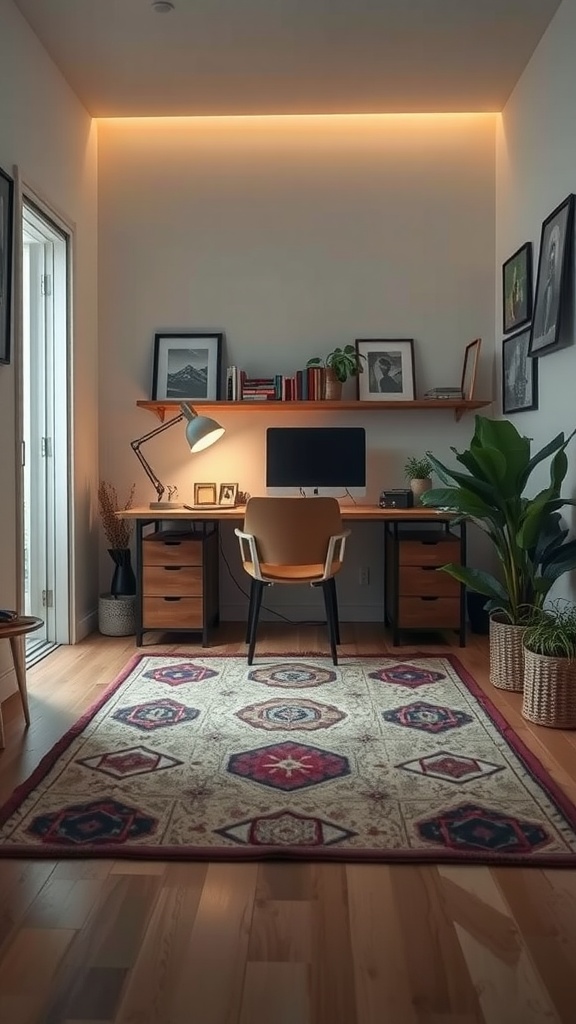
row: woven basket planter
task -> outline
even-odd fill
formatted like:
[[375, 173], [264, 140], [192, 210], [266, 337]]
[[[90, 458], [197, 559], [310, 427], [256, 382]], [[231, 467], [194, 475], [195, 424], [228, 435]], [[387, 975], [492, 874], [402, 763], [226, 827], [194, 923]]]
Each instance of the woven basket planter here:
[[108, 636], [125, 636], [134, 634], [136, 630], [136, 597], [132, 595], [121, 595], [116, 597], [111, 594], [103, 594], [99, 596], [98, 619], [99, 632]]
[[526, 626], [512, 625], [505, 621], [499, 619], [497, 614], [490, 617], [489, 634], [490, 660], [490, 681], [496, 688], [509, 691], [522, 692], [524, 676], [524, 660], [523, 637]]
[[524, 648], [524, 686], [522, 712], [523, 717], [536, 724], [553, 728], [576, 729], [576, 661], [571, 661], [566, 658], [557, 658], [540, 655]]

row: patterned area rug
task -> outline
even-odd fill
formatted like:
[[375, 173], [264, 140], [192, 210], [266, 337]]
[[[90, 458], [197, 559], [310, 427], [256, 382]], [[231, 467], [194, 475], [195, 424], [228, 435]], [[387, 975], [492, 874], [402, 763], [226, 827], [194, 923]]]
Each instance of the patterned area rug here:
[[250, 668], [244, 658], [137, 655], [98, 703], [67, 733], [0, 812], [0, 854], [7, 856], [104, 856], [251, 859], [282, 858], [493, 863], [576, 866], [576, 809], [508, 727], [455, 657], [345, 657], [336, 669], [328, 660], [313, 656], [261, 658]]

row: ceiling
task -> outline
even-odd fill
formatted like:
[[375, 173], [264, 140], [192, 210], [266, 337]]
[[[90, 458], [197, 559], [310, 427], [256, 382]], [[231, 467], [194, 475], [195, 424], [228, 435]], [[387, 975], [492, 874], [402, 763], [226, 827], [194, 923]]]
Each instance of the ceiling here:
[[245, 114], [500, 111], [557, 8], [561, 0], [173, 0], [176, 9], [167, 14], [157, 14], [150, 0], [13, 0], [92, 116], [240, 115]]

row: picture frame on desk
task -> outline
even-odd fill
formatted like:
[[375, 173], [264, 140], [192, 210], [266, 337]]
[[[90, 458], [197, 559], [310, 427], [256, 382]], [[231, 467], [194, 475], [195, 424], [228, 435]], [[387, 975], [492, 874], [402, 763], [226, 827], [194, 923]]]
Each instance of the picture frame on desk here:
[[356, 339], [355, 345], [358, 355], [366, 357], [363, 371], [357, 375], [357, 396], [360, 401], [401, 401], [414, 400], [416, 395], [413, 339]]
[[12, 283], [13, 245], [14, 187], [14, 180], [0, 168], [0, 364], [10, 364], [10, 358]]
[[196, 402], [218, 400], [221, 396], [221, 384], [222, 334], [157, 332], [155, 335], [154, 348], [152, 399], [157, 400], [165, 399], [176, 402], [188, 400]]
[[204, 505], [209, 506], [215, 506], [217, 503], [217, 486], [215, 482], [194, 483], [194, 506], [199, 507]]
[[237, 504], [238, 487], [238, 483], [220, 483], [218, 502], [219, 505], [225, 507], [233, 507]]

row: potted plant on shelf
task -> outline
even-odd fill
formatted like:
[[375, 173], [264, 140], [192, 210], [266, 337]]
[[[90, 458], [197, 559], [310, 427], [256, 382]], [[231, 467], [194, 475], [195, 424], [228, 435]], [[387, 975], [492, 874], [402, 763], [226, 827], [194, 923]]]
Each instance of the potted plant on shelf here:
[[535, 623], [525, 630], [523, 639], [524, 651], [524, 684], [522, 714], [527, 720], [543, 726], [571, 729], [576, 728], [576, 607], [568, 602], [557, 602], [545, 610]]
[[427, 455], [422, 457], [409, 457], [406, 461], [404, 468], [405, 476], [409, 482], [414, 499], [414, 504], [419, 504], [422, 494], [426, 491], [430, 490], [432, 486], [431, 474], [433, 469], [432, 463]]
[[363, 367], [361, 361], [365, 356], [357, 351], [354, 345], [348, 344], [343, 347], [337, 347], [324, 358], [314, 357], [308, 360], [306, 367], [320, 366], [325, 368], [324, 395], [324, 400], [340, 400], [342, 393], [342, 384], [350, 377], [354, 377], [363, 372]]
[[[567, 539], [568, 530], [562, 525], [559, 508], [576, 502], [560, 495], [568, 464], [565, 449], [576, 431], [565, 437], [563, 431], [532, 456], [530, 439], [523, 437], [509, 421], [476, 416], [474, 433], [469, 448], [460, 453], [452, 448], [458, 462], [467, 472], [449, 468], [428, 452], [435, 471], [445, 486], [431, 489], [422, 496], [422, 504], [450, 511], [477, 524], [489, 537], [500, 565], [501, 579], [486, 571], [449, 563], [442, 568], [471, 590], [485, 595], [490, 613], [490, 679], [497, 688], [521, 691], [523, 684], [523, 659], [522, 636], [525, 628], [543, 606], [550, 589], [559, 577], [576, 566], [576, 541]], [[551, 458], [549, 484], [531, 497], [526, 496], [532, 473], [546, 458]]]
[[99, 629], [103, 634], [116, 636], [129, 635], [135, 632], [135, 605], [136, 581], [131, 562], [131, 553], [129, 545], [133, 528], [130, 520], [119, 517], [116, 513], [132, 508], [135, 487], [133, 483], [125, 504], [121, 506], [115, 487], [106, 481], [101, 481], [98, 490], [98, 501], [101, 520], [104, 532], [110, 546], [108, 550], [115, 567], [111, 582], [110, 591], [99, 595]]

